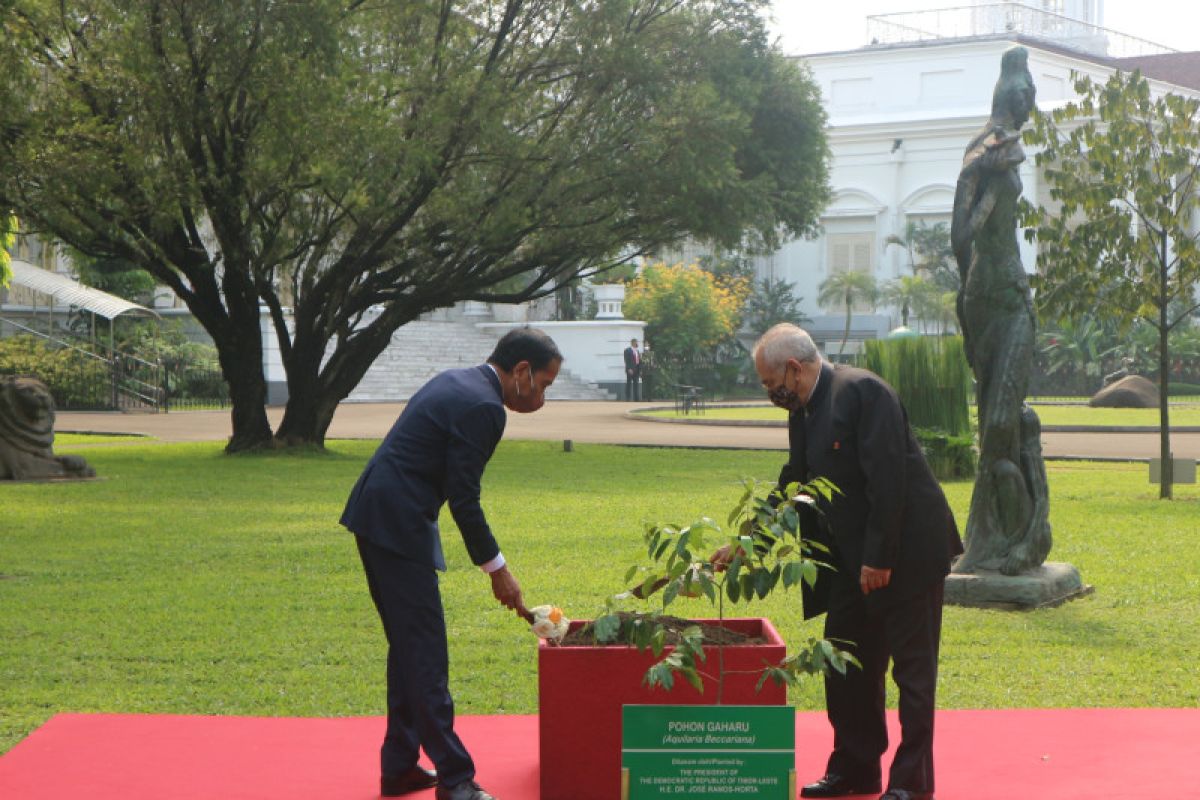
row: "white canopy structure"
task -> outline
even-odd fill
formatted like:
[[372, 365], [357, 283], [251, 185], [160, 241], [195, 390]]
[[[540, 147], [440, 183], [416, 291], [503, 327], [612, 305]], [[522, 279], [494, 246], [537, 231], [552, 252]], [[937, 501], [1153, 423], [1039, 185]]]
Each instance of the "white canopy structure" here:
[[150, 309], [94, 288], [86, 286], [64, 275], [39, 268], [20, 260], [12, 259], [11, 266], [13, 277], [11, 283], [48, 296], [52, 298], [51, 305], [57, 304], [81, 309], [105, 318], [111, 321], [122, 314], [159, 318], [159, 314]]

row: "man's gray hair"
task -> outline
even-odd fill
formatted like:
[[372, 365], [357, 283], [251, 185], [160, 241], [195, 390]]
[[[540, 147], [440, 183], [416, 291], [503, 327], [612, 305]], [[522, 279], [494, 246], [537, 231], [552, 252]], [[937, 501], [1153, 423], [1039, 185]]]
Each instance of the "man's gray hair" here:
[[761, 350], [764, 365], [773, 370], [781, 368], [792, 357], [801, 362], [820, 361], [820, 354], [813, 340], [805, 330], [791, 323], [779, 323], [764, 333], [755, 344], [752, 356], [756, 357]]

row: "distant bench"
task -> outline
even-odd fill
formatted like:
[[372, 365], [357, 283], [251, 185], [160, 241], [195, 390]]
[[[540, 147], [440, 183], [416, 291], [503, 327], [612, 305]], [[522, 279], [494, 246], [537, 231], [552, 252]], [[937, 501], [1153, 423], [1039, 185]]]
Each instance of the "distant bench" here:
[[676, 414], [704, 413], [705, 407], [705, 401], [702, 387], [682, 384], [673, 384], [675, 409]]

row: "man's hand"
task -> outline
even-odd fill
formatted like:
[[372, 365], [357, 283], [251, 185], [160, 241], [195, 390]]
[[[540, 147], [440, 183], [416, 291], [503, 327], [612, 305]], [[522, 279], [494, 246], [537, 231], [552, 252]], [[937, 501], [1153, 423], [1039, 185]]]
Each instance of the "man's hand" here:
[[506, 607], [515, 610], [523, 616], [528, 616], [529, 613], [524, 604], [520, 587], [516, 579], [508, 569], [506, 565], [490, 573], [493, 594], [497, 601]]
[[746, 556], [745, 550], [739, 547], [735, 552], [731, 545], [724, 545], [717, 550], [711, 555], [709, 560], [712, 565], [715, 572], [719, 572], [724, 571], [733, 560], [735, 555], [740, 554], [744, 559]]
[[889, 584], [892, 573], [892, 569], [881, 569], [870, 567], [865, 565], [861, 568], [860, 579], [860, 585], [864, 594], [868, 594], [872, 591], [886, 587]]

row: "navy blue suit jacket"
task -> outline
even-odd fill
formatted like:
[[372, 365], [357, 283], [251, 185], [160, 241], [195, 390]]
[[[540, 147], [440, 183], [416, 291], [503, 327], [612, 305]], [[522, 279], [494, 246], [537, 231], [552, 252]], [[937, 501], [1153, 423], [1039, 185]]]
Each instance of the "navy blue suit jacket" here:
[[496, 557], [500, 552], [480, 505], [480, 484], [483, 471], [503, 434], [506, 418], [499, 379], [489, 365], [449, 370], [434, 377], [413, 396], [354, 486], [340, 521], [355, 534], [411, 560], [442, 570], [446, 569], [437, 522], [442, 505], [448, 503], [473, 563], [480, 566]]

